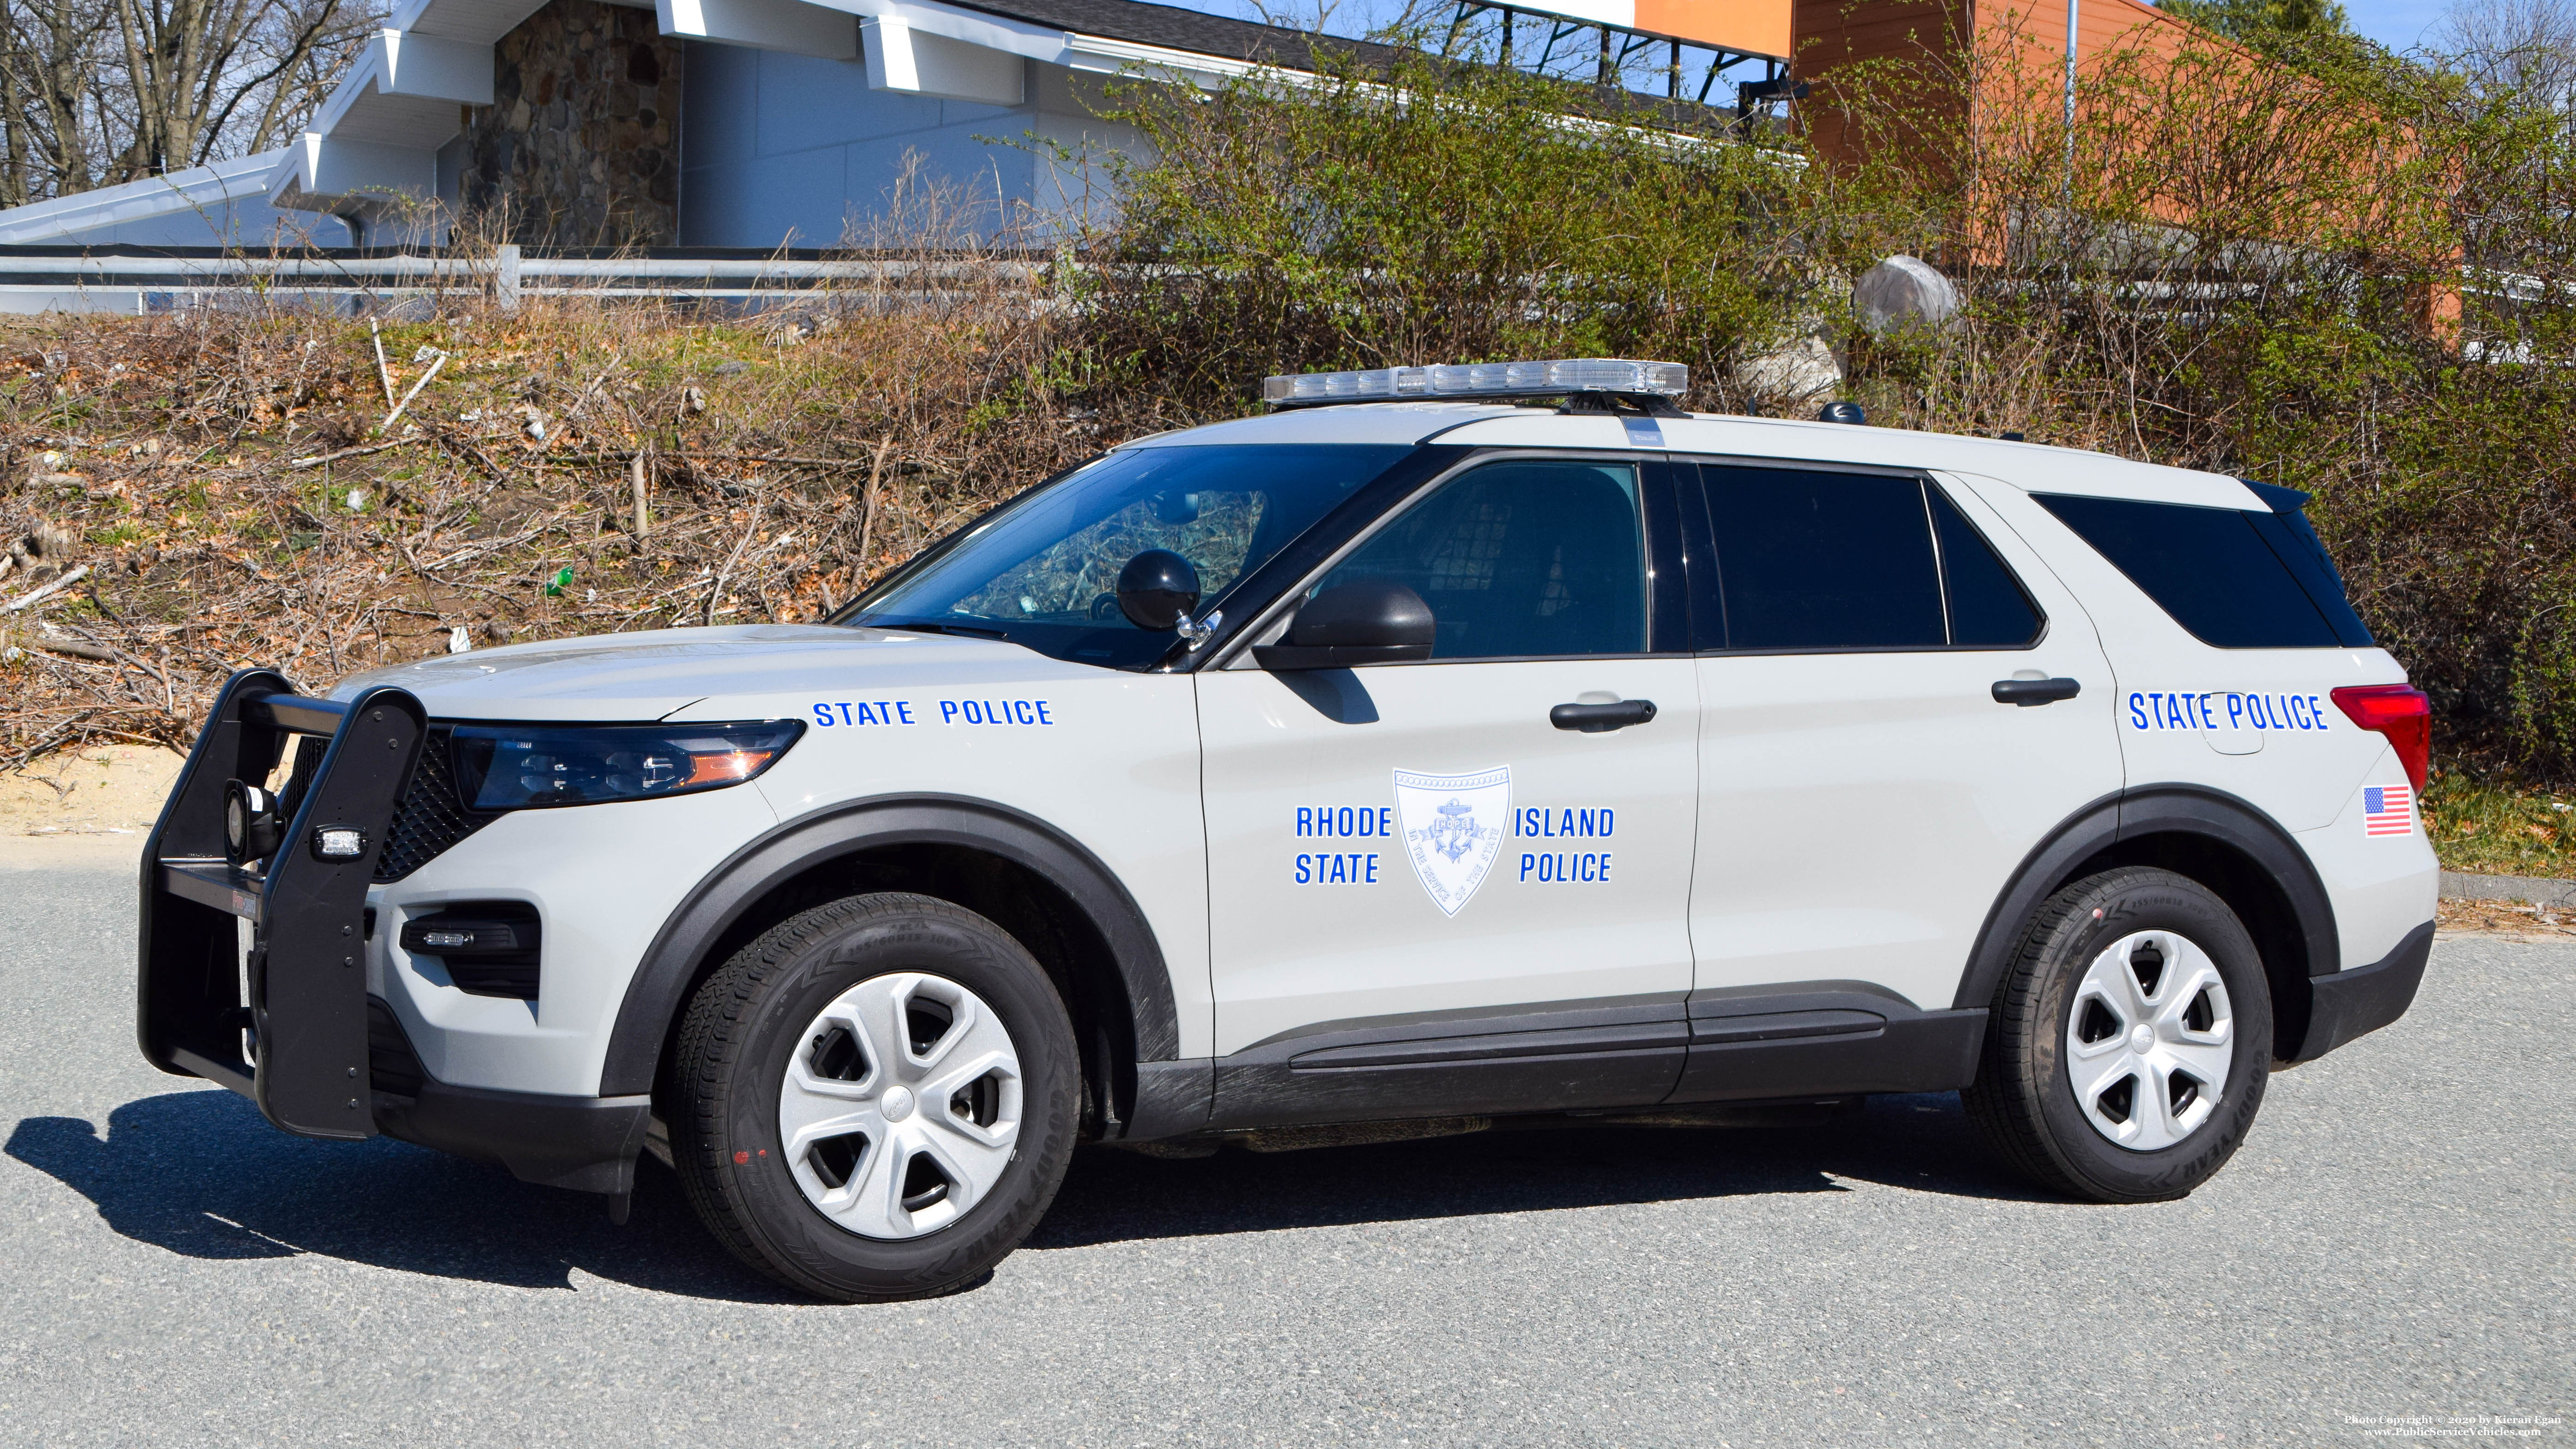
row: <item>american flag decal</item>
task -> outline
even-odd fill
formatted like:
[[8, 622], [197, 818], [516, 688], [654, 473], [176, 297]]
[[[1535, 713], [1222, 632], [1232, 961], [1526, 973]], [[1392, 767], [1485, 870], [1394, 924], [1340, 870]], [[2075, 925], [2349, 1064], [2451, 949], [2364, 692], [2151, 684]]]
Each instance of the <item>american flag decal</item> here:
[[2413, 828], [2411, 786], [2372, 786], [2364, 789], [2364, 814], [2365, 834], [2372, 836], [2410, 834]]

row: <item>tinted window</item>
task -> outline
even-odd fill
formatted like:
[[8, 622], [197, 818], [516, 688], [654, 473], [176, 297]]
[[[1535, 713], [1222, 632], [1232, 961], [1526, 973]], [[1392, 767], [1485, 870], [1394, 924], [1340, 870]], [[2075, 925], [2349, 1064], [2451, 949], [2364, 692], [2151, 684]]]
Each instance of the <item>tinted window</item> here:
[[1642, 652], [1646, 647], [1648, 583], [1638, 476], [1634, 466], [1537, 460], [1491, 464], [1457, 477], [1407, 509], [1322, 579], [1316, 591], [1360, 579], [1388, 579], [1412, 587], [1430, 605], [1437, 624], [1435, 659], [1579, 655]]
[[2335, 632], [2340, 643], [2348, 647], [2369, 647], [2375, 641], [2350, 604], [2341, 575], [2305, 516], [2296, 510], [2253, 516], [2257, 530], [2264, 535], [2301, 583]]
[[2205, 643], [2224, 648], [2334, 647], [2341, 642], [2329, 621], [2265, 534], [2262, 524], [2274, 516], [2237, 510], [2115, 499], [2040, 494], [2039, 501], [2113, 563], [2180, 624]]
[[1916, 479], [1781, 469], [1711, 467], [1702, 469], [1716, 542], [1727, 646], [1734, 649], [1854, 649], [1940, 646], [1946, 642], [1941, 589], [1922, 486]]
[[1008, 640], [1059, 658], [1114, 667], [1143, 667], [1167, 653], [1176, 636], [1135, 627], [1115, 605], [1115, 579], [1125, 562], [1146, 549], [1170, 549], [1191, 560], [1200, 577], [1203, 613], [1220, 605], [1227, 590], [1279, 552], [1333, 507], [1413, 451], [1408, 446], [1271, 445], [1149, 446], [1116, 451], [983, 517], [832, 616], [840, 624], [924, 627]]
[[2018, 648], [2036, 641], [2042, 618], [2013, 575], [1983, 537], [1937, 486], [1928, 489], [1938, 537], [1950, 620], [1950, 643], [1961, 647]]

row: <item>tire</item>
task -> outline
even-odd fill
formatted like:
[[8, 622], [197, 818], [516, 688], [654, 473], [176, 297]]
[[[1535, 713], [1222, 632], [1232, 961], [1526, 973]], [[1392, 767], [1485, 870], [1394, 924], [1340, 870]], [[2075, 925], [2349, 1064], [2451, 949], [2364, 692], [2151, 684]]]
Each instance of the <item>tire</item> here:
[[1013, 938], [987, 919], [945, 901], [903, 893], [839, 899], [796, 915], [743, 948], [694, 993], [675, 1048], [665, 1097], [674, 1161], [691, 1204], [717, 1238], [744, 1262], [805, 1293], [842, 1303], [934, 1297], [972, 1284], [1020, 1244], [1046, 1211], [1067, 1169], [1078, 1126], [1081, 1076], [1071, 1020], [1045, 972]]
[[2270, 1066], [2272, 1031], [2270, 994], [2258, 951], [2237, 916], [2212, 892], [2183, 876], [2160, 869], [2127, 866], [2080, 880], [2053, 895], [2036, 911], [1992, 1004], [1978, 1074], [1962, 1095], [1967, 1112], [1998, 1155], [2019, 1173], [2055, 1192], [2106, 1204], [2180, 1199], [2217, 1172], [2241, 1144], [2259, 1109]]

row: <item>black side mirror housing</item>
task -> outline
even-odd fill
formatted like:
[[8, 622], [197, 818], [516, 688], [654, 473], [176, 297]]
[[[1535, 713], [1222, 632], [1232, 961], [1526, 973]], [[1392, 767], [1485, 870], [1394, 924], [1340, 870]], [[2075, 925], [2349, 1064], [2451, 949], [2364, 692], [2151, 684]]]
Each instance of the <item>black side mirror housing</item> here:
[[1360, 665], [1427, 661], [1431, 657], [1436, 637], [1435, 615], [1418, 593], [1403, 584], [1384, 581], [1361, 581], [1328, 589], [1307, 600], [1298, 610], [1283, 643], [1253, 646], [1254, 659], [1265, 669], [1276, 672], [1353, 667]]
[[1139, 628], [1156, 632], [1174, 631], [1198, 606], [1202, 589], [1194, 566], [1184, 557], [1167, 549], [1146, 549], [1124, 564], [1117, 578], [1115, 597], [1120, 611]]

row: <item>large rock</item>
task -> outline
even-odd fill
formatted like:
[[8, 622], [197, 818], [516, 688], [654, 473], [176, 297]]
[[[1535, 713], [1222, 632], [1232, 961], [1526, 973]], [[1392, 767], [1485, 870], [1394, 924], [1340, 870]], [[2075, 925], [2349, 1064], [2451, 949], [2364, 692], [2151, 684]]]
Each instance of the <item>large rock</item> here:
[[1736, 366], [1737, 381], [1759, 402], [1792, 409], [1839, 392], [1844, 373], [1833, 348], [1821, 337], [1810, 333], [1794, 336], [1763, 351], [1746, 356]]

